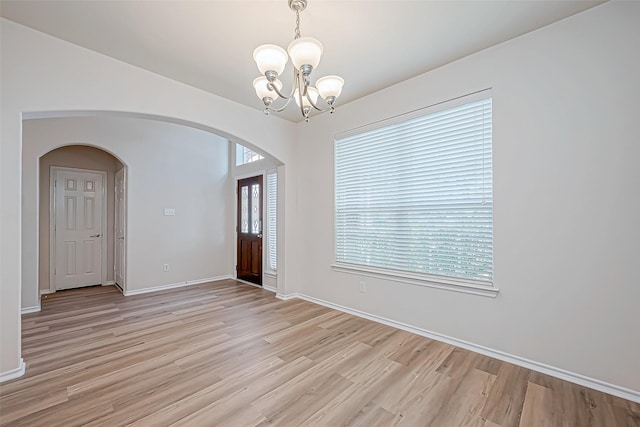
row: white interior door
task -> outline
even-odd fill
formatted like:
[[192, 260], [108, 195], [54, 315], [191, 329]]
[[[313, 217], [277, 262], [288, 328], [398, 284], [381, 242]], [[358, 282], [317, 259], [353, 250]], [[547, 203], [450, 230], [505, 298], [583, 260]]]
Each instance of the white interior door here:
[[57, 170], [54, 189], [55, 197], [55, 289], [66, 289], [101, 284], [102, 280], [102, 241], [105, 237], [102, 228], [104, 178], [102, 174], [87, 171], [73, 170]]
[[124, 290], [125, 288], [125, 241], [126, 209], [125, 176], [124, 169], [122, 169], [115, 174], [115, 242], [114, 271], [114, 281]]

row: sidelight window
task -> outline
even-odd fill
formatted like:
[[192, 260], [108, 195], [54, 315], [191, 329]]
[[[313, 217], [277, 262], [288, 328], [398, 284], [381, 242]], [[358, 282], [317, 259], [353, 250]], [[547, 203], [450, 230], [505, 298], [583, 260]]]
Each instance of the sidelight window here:
[[277, 173], [275, 171], [267, 173], [267, 255], [269, 268], [275, 272], [277, 269]]

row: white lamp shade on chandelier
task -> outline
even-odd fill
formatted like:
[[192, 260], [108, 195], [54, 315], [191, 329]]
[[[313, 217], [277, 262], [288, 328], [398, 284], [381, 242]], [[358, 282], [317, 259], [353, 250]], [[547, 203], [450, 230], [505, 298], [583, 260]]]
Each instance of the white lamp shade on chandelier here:
[[273, 44], [264, 44], [255, 49], [253, 53], [253, 57], [261, 73], [264, 74], [270, 70], [274, 71], [279, 75], [283, 74], [288, 58], [286, 51], [282, 48]]
[[319, 64], [323, 51], [323, 46], [317, 39], [310, 37], [302, 37], [292, 41], [289, 45], [287, 49], [292, 62], [295, 68], [299, 70], [301, 69], [303, 65], [309, 65], [315, 69]]
[[319, 94], [323, 99], [327, 99], [331, 97], [337, 98], [341, 93], [344, 81], [341, 77], [333, 75], [329, 75], [321, 78], [317, 80], [316, 84]]
[[[264, 44], [254, 50], [253, 57], [262, 76], [255, 79], [253, 85], [257, 95], [263, 102], [265, 106], [265, 113], [283, 111], [293, 97], [298, 105], [305, 120], [308, 121], [311, 109], [334, 112], [334, 103], [341, 93], [344, 81], [341, 77], [333, 75], [320, 78], [316, 83], [317, 88], [310, 85], [310, 74], [319, 65], [323, 52], [323, 46], [320, 41], [312, 37], [301, 37], [299, 29], [299, 13], [307, 7], [307, 0], [289, 0], [289, 6], [296, 14], [296, 35], [286, 51], [279, 46], [272, 44]], [[293, 88], [287, 95], [282, 93], [282, 83], [278, 78], [284, 71], [290, 58], [294, 69]], [[286, 99], [286, 104], [279, 108], [274, 108], [272, 102], [279, 98]], [[316, 103], [320, 96], [328, 108], [321, 109]], [[299, 96], [301, 90], [303, 95]]]

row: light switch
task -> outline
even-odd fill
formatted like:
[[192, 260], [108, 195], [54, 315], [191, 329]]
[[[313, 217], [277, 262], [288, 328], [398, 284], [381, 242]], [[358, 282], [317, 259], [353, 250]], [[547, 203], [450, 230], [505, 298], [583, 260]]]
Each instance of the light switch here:
[[175, 209], [173, 208], [164, 208], [164, 216], [174, 216], [175, 214]]

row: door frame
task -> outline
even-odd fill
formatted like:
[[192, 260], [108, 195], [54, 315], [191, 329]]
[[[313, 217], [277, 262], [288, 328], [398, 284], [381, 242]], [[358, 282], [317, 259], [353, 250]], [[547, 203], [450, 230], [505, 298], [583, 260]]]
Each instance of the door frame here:
[[[49, 221], [50, 243], [49, 261], [50, 267], [50, 282], [49, 292], [56, 292], [55, 280], [56, 240], [56, 227], [57, 209], [55, 201], [55, 184], [58, 171], [85, 172], [97, 174], [101, 175], [103, 179], [102, 194], [102, 218], [101, 225], [103, 233], [107, 234], [107, 202], [106, 198], [107, 182], [107, 172], [103, 171], [68, 167], [50, 166], [50, 208]], [[101, 257], [101, 284], [105, 285], [107, 281], [107, 237], [101, 241], [102, 256]]]
[[[262, 285], [258, 285], [238, 278], [236, 266], [238, 265], [237, 251], [239, 227], [238, 218], [238, 193], [239, 189], [238, 182], [241, 180], [261, 176], [263, 184], [262, 195], [262, 204], [263, 216], [266, 211], [266, 178], [267, 170], [263, 169], [253, 171], [234, 176], [233, 203], [234, 209], [233, 213], [234, 217], [233, 262], [232, 269], [233, 273], [232, 275], [234, 280], [257, 287], [264, 288], [265, 268], [264, 269], [266, 252], [264, 249], [264, 237], [263, 237], [262, 262], [263, 269], [262, 267], [261, 279]], [[263, 236], [265, 236], [264, 224], [266, 219], [263, 218]]]
[[124, 198], [123, 196], [124, 211], [123, 215], [124, 221], [123, 231], [124, 235], [122, 277], [124, 283], [120, 284], [116, 284], [116, 270], [115, 272], [117, 250], [116, 233], [117, 205], [117, 195], [114, 194], [114, 228], [113, 232], [114, 248], [114, 260], [113, 273], [114, 275], [113, 280], [117, 287], [121, 287], [122, 292], [126, 292], [126, 284], [127, 280], [126, 276], [127, 268], [127, 223], [128, 225], [127, 217], [128, 213], [127, 208], [127, 199], [128, 195], [127, 188], [127, 169], [125, 165], [121, 170], [115, 172], [114, 177], [114, 192], [115, 194], [117, 176], [122, 172], [123, 178], [123, 186]]

